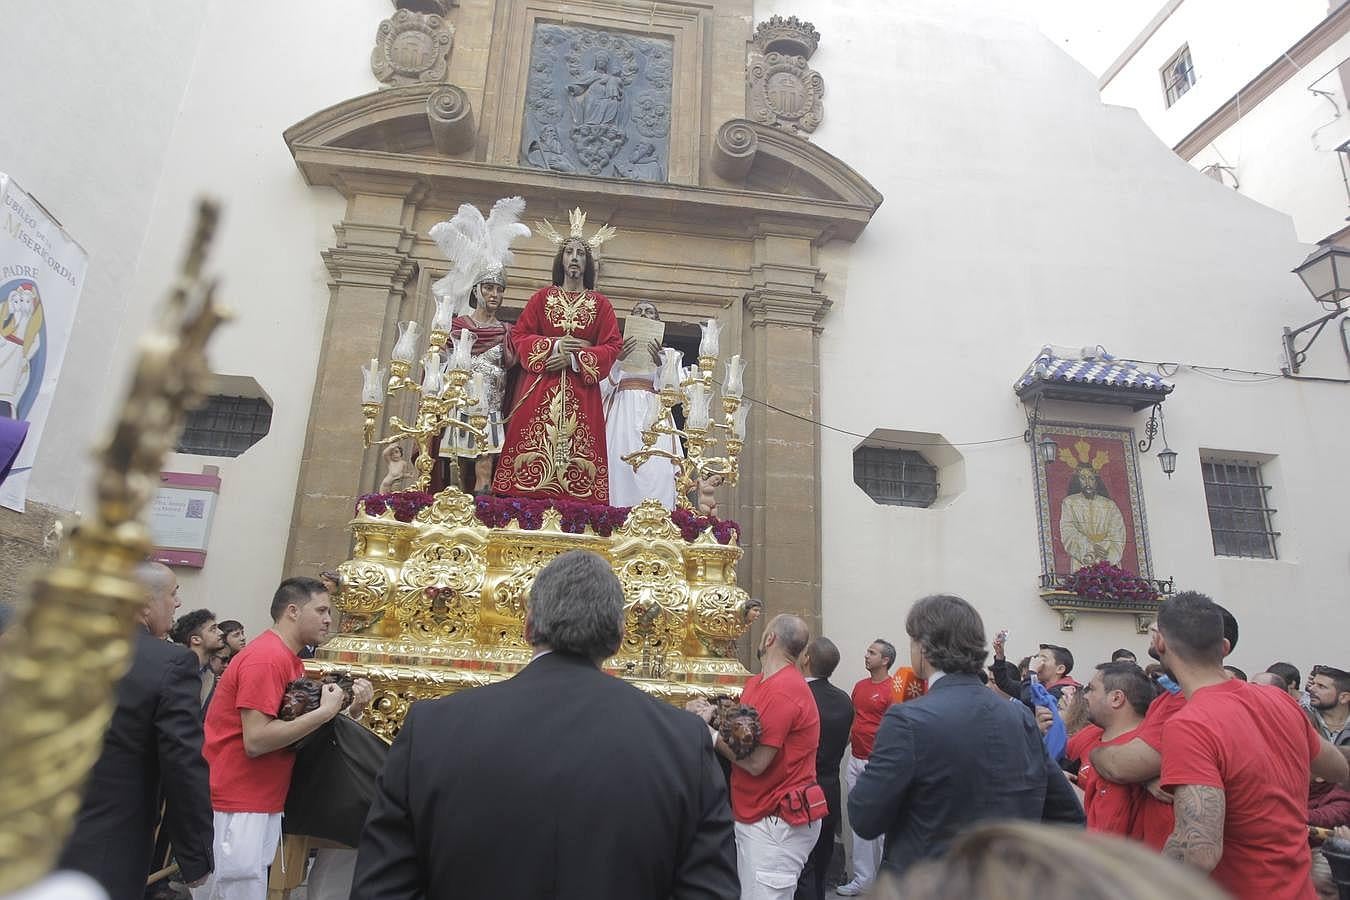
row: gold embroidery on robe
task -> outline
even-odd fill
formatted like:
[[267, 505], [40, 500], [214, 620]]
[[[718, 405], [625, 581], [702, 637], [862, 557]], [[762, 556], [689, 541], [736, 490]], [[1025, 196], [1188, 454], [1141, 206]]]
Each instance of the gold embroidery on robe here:
[[[554, 491], [580, 499], [607, 503], [607, 463], [597, 459], [596, 441], [585, 421], [579, 417], [574, 397], [566, 397], [561, 383], [548, 390], [525, 427], [514, 459], [503, 459], [501, 464], [510, 468], [514, 485], [524, 491]], [[569, 446], [571, 453], [561, 462], [555, 458], [555, 449]]]
[[597, 305], [593, 294], [588, 289], [574, 295], [555, 287], [548, 295], [545, 302], [545, 316], [552, 325], [569, 334], [587, 329], [595, 319]]

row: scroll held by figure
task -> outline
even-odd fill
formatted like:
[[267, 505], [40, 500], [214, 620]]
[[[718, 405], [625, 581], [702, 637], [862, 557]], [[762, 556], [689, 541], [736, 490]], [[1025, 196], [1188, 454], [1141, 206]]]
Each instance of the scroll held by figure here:
[[553, 283], [532, 294], [512, 332], [511, 340], [522, 369], [521, 384], [508, 420], [505, 442], [493, 480], [493, 493], [532, 498], [567, 497], [594, 503], [609, 503], [609, 466], [600, 386], [622, 350], [622, 339], [610, 301], [595, 289], [595, 249], [615, 233], [606, 225], [587, 238], [584, 233], [586, 215], [576, 208], [570, 214], [570, 234], [564, 238], [546, 220], [541, 227], [558, 248], [553, 264]]
[[[658, 370], [663, 358], [660, 337], [664, 332], [656, 306], [650, 300], [640, 300], [635, 304], [625, 325], [625, 335], [620, 356], [601, 385], [603, 395], [610, 482], [610, 506], [631, 507], [648, 498], [657, 499], [670, 511], [675, 508], [675, 483], [677, 470], [670, 459], [650, 457], [636, 469], [623, 461], [623, 456], [644, 448], [642, 431], [649, 427], [655, 416], [660, 416], [673, 431], [674, 422], [661, 406], [657, 393]], [[683, 454], [677, 437], [672, 433], [659, 436], [658, 445], [675, 457]]]

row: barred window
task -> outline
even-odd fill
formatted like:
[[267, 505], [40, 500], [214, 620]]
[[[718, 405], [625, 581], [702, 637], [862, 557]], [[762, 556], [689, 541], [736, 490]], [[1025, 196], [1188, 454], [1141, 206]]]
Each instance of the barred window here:
[[201, 409], [189, 413], [184, 431], [176, 449], [180, 453], [209, 456], [238, 457], [269, 433], [273, 408], [265, 398], [218, 395], [210, 395]]
[[1277, 559], [1276, 539], [1280, 534], [1272, 528], [1272, 518], [1276, 511], [1269, 503], [1271, 486], [1263, 483], [1261, 464], [1245, 461], [1202, 461], [1202, 473], [1213, 539], [1214, 553], [1219, 556]]
[[932, 506], [938, 495], [938, 469], [917, 451], [875, 447], [859, 447], [854, 452], [854, 480], [875, 502], [888, 505], [897, 505], [926, 508]]
[[1165, 96], [1165, 104], [1169, 108], [1196, 83], [1196, 77], [1188, 45], [1184, 45], [1160, 70]]

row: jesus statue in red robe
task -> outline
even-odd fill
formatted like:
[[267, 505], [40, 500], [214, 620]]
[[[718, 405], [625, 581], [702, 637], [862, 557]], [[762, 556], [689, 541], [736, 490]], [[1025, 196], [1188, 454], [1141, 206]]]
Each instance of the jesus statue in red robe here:
[[585, 214], [573, 211], [571, 236], [562, 240], [553, 265], [553, 284], [532, 294], [509, 337], [523, 369], [493, 482], [494, 494], [535, 498], [568, 497], [597, 504], [609, 502], [607, 452], [600, 386], [622, 348], [622, 337], [609, 299], [594, 290], [595, 278], [593, 247], [613, 234], [613, 229], [603, 228], [588, 241], [581, 235]]

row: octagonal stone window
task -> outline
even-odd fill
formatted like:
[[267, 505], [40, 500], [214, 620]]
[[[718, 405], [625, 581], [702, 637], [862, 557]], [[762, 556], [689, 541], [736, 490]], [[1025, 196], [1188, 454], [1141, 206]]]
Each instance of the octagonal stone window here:
[[940, 434], [877, 428], [853, 451], [853, 481], [875, 502], [882, 505], [924, 508], [945, 507], [965, 486], [964, 460], [960, 453]]

